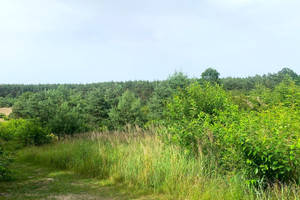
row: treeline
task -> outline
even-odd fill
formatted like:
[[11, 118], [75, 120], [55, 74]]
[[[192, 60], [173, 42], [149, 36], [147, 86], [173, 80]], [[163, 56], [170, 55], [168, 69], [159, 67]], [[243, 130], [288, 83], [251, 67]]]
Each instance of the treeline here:
[[181, 72], [176, 72], [166, 80], [153, 82], [145, 81], [112, 82], [89, 84], [57, 84], [35, 85], [0, 85], [0, 107], [13, 106], [13, 112], [10, 117], [15, 120], [19, 118], [37, 120], [42, 126], [46, 127], [53, 133], [59, 137], [89, 130], [106, 130], [121, 129], [127, 124], [137, 125], [141, 127], [147, 126], [165, 118], [164, 113], [166, 103], [174, 94], [192, 84], [197, 83], [203, 86], [207, 82], [214, 84], [220, 85], [230, 96], [231, 101], [238, 105], [240, 110], [259, 110], [269, 105], [284, 101], [283, 96], [292, 89], [299, 86], [299, 75], [292, 71], [291, 69], [285, 68], [275, 74], [271, 74], [246, 78], [229, 78], [219, 79], [220, 74], [216, 70], [209, 68], [202, 73], [201, 78], [190, 78]]
[[74, 85], [59, 85], [53, 89], [47, 89], [37, 92], [25, 92], [13, 103], [13, 112], [10, 117], [13, 119], [17, 119], [21, 118], [38, 120], [42, 125], [49, 128], [51, 132], [58, 135], [58, 137], [66, 135], [71, 135], [77, 132], [82, 132], [97, 129], [103, 130], [121, 129], [127, 124], [137, 125], [143, 127], [147, 122], [161, 118], [165, 100], [170, 97], [179, 88], [184, 88], [192, 82], [198, 81], [195, 79], [190, 79], [181, 72], [176, 72], [165, 81], [150, 82], [146, 81], [130, 81], [122, 83], [110, 83], [82, 85], [75, 87], [71, 87]]
[[[134, 92], [135, 95], [141, 99], [143, 103], [147, 102], [151, 96], [158, 84], [163, 84], [169, 80], [165, 80], [163, 81], [140, 81], [112, 82], [95, 83], [87, 84], [40, 84], [36, 85], [32, 84], [31, 85], [19, 84], [0, 84], [0, 107], [9, 107], [13, 105], [17, 98], [19, 98], [22, 94], [27, 92], [36, 93], [49, 90], [57, 89], [58, 87], [62, 87], [76, 91], [84, 94], [90, 91], [97, 89], [104, 91], [108, 89], [112, 89], [113, 90], [116, 86], [121, 87], [122, 92], [128, 90]], [[277, 73], [264, 75], [257, 75], [253, 77], [241, 78], [235, 78], [231, 77], [223, 78], [219, 78], [219, 73], [211, 69], [207, 69], [202, 75], [201, 78], [193, 78], [199, 80], [206, 80], [206, 78], [217, 79], [213, 81], [216, 81], [223, 86], [225, 90], [237, 90], [245, 92], [249, 91], [255, 88], [256, 85], [262, 85], [269, 89], [273, 89], [283, 80], [286, 75], [289, 75], [299, 86], [300, 82], [300, 76], [292, 70], [288, 68], [284, 68]]]
[[155, 86], [160, 82], [156, 81], [151, 82], [147, 81], [127, 81], [125, 82], [105, 82], [101, 83], [83, 84], [41, 84], [37, 85], [11, 84], [0, 84], [0, 107], [9, 107], [13, 105], [17, 99], [23, 94], [27, 92], [36, 93], [44, 91], [53, 90], [60, 88], [58, 87], [63, 87], [70, 90], [84, 94], [96, 89], [98, 89], [102, 91], [106, 91], [107, 89], [112, 90], [119, 86], [121, 90], [124, 91], [128, 89], [132, 91], [137, 95], [144, 101], [146, 101], [153, 91]]
[[284, 68], [277, 73], [270, 73], [266, 75], [257, 75], [253, 77], [241, 78], [235, 78], [229, 77], [222, 79], [221, 80], [222, 86], [223, 84], [225, 90], [234, 90], [249, 91], [253, 89], [258, 85], [262, 85], [269, 89], [273, 89], [288, 75], [292, 78], [295, 83], [299, 85], [300, 83], [300, 77], [297, 73], [292, 70], [288, 68]]

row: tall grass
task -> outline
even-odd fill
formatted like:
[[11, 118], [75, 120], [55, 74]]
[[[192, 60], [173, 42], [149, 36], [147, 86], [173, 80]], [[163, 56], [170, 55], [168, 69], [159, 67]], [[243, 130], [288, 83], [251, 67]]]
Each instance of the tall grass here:
[[88, 134], [84, 137], [61, 142], [41, 147], [33, 147], [23, 150], [20, 155], [20, 159], [42, 165], [51, 166], [55, 168], [71, 170], [82, 175], [102, 179], [106, 179], [145, 191], [159, 194], [162, 193], [167, 197], [171, 199], [275, 199], [299, 199], [299, 187], [289, 186], [283, 186], [273, 187], [265, 190], [261, 189], [250, 188], [244, 181], [241, 175], [223, 175], [219, 173], [203, 159], [198, 159], [176, 146], [163, 143], [155, 134], [147, 134], [140, 131], [124, 133], [119, 132], [111, 133], [92, 133]]

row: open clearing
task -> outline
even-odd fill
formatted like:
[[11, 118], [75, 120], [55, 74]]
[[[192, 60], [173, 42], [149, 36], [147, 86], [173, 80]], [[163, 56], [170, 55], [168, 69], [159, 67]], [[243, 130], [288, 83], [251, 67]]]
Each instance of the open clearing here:
[[[0, 114], [3, 114], [7, 116], [12, 112], [12, 108], [7, 108], [3, 107], [5, 108], [0, 108]], [[0, 118], [0, 122], [5, 121], [4, 119]]]
[[81, 177], [69, 171], [58, 170], [47, 168], [34, 166], [26, 163], [14, 163], [12, 166], [14, 174], [12, 181], [0, 182], [0, 199], [28, 199], [65, 200], [77, 200], [81, 199], [90, 200], [115, 200], [138, 199], [148, 199], [152, 200], [161, 198], [149, 196], [144, 196], [135, 191], [133, 193], [119, 186], [114, 185], [110, 185], [96, 179]]
[[12, 108], [7, 108], [3, 107], [5, 108], [0, 108], [0, 113], [2, 113], [7, 116], [12, 112]]

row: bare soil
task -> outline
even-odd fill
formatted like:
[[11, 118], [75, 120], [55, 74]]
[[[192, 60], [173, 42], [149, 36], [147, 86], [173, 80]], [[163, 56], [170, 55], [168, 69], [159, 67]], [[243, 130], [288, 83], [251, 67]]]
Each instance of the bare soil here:
[[2, 113], [7, 116], [12, 112], [12, 108], [7, 108], [3, 107], [5, 108], [0, 108], [0, 113]]

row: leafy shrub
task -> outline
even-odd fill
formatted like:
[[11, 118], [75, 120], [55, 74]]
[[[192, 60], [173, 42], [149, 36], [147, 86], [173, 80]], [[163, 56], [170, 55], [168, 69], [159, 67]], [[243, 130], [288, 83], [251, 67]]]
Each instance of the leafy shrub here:
[[224, 135], [221, 128], [223, 122], [226, 123], [230, 122], [230, 119], [235, 117], [234, 113], [238, 108], [231, 103], [226, 93], [221, 86], [208, 83], [201, 85], [197, 83], [193, 83], [184, 90], [179, 90], [177, 94], [168, 102], [165, 114], [168, 118], [163, 122], [166, 127], [165, 132], [169, 140], [178, 144], [189, 150], [193, 151], [201, 156], [207, 156], [211, 158], [220, 156], [221, 149], [225, 149]]
[[273, 96], [274, 96], [274, 101], [273, 103], [278, 105], [279, 104], [281, 103], [285, 105], [286, 106], [300, 106], [300, 88], [290, 76], [286, 76], [279, 85], [275, 88]]
[[202, 85], [196, 83], [191, 85], [184, 90], [181, 90], [168, 102], [165, 114], [167, 118], [164, 122], [165, 128], [163, 133], [166, 133], [168, 141], [174, 142], [213, 162], [220, 170], [240, 170], [240, 172], [246, 173], [248, 181], [252, 183], [257, 183], [261, 181], [265, 183], [278, 181], [283, 182], [297, 181], [300, 174], [300, 123], [300, 114], [297, 104], [285, 105], [279, 105], [267, 108], [259, 112], [255, 111], [247, 112], [238, 111], [237, 106], [233, 105], [225, 91], [219, 85], [211, 85], [209, 83]]
[[61, 135], [62, 136], [68, 135], [72, 135], [75, 133], [84, 132], [88, 130], [88, 127], [85, 126], [84, 119], [82, 119], [82, 115], [79, 113], [78, 108], [74, 107], [70, 107], [67, 102], [64, 102], [57, 110], [55, 115], [54, 115], [52, 119], [49, 119], [47, 126], [51, 131], [57, 135], [60, 140]]
[[11, 141], [16, 142], [18, 146], [22, 147], [30, 145], [39, 145], [47, 143], [50, 141], [50, 137], [48, 137], [49, 133], [50, 133], [49, 130], [42, 128], [42, 127], [40, 123], [34, 120], [31, 120], [19, 119], [17, 120], [13, 120], [6, 122], [0, 123], [0, 138], [1, 138], [5, 141]]
[[300, 174], [300, 124], [299, 125], [300, 117], [300, 112], [290, 107], [277, 106], [261, 112], [252, 112], [244, 115], [241, 120], [240, 126], [237, 130], [232, 132], [232, 136], [237, 146], [242, 154], [248, 176], [252, 182], [256, 182], [260, 180], [264, 180], [270, 182], [279, 181], [283, 182], [294, 181], [299, 181], [298, 178]]
[[3, 142], [0, 138], [0, 179], [5, 179], [9, 177], [11, 172], [9, 168], [9, 166], [12, 161], [12, 157], [8, 150], [6, 148], [5, 150], [4, 140]]
[[46, 129], [43, 129], [40, 123], [34, 120], [18, 119], [0, 123], [0, 179], [6, 179], [10, 177], [11, 172], [9, 168], [10, 163], [13, 161], [12, 154], [15, 150], [25, 146], [34, 145], [39, 145], [50, 142], [51, 139], [49, 135], [50, 132]]

